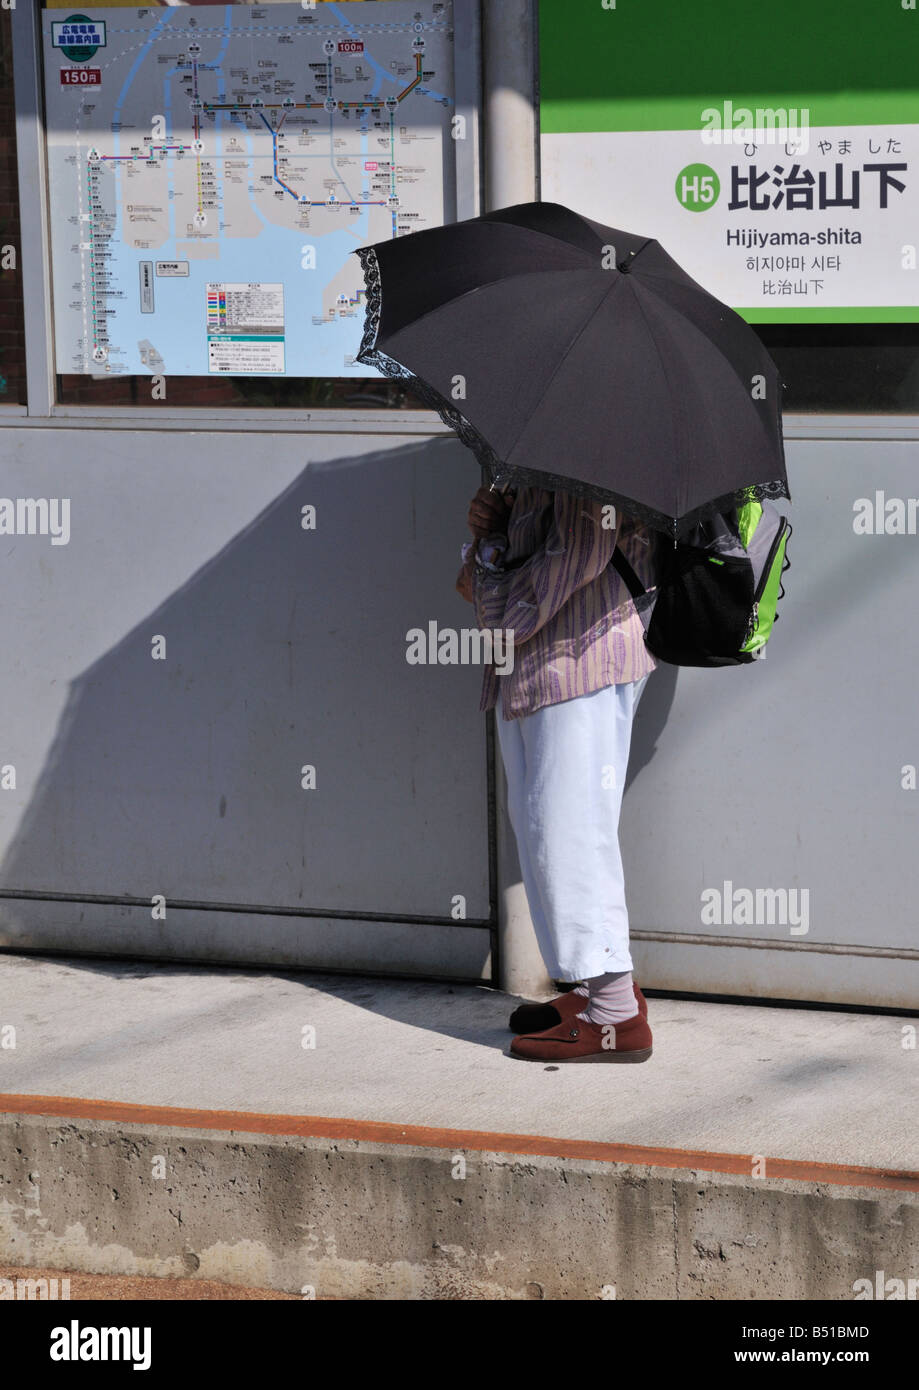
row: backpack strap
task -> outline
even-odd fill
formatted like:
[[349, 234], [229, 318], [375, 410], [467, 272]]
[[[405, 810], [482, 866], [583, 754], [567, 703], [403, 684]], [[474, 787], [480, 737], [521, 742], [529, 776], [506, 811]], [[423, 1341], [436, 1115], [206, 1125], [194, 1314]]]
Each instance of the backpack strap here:
[[649, 593], [642, 584], [634, 570], [617, 544], [611, 558], [611, 563], [625, 584], [635, 605], [646, 631], [649, 626], [656, 596]]
[[611, 560], [612, 565], [617, 571], [627, 587], [633, 600], [637, 603], [640, 598], [647, 592], [621, 550], [618, 545], [614, 549]]

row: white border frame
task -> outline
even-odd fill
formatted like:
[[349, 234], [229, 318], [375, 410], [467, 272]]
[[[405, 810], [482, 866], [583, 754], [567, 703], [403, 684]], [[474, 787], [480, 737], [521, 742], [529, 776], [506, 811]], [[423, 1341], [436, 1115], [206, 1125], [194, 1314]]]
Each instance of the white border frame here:
[[[56, 427], [130, 430], [137, 428], [231, 433], [298, 433], [452, 436], [454, 432], [433, 412], [422, 410], [354, 410], [332, 408], [307, 412], [266, 407], [259, 413], [251, 409], [227, 408], [217, 415], [202, 407], [177, 407], [171, 408], [133, 407], [54, 406], [49, 415], [40, 416], [20, 405], [0, 406], [0, 428]], [[919, 441], [919, 416], [890, 414], [836, 415], [789, 413], [783, 416], [784, 440]]]

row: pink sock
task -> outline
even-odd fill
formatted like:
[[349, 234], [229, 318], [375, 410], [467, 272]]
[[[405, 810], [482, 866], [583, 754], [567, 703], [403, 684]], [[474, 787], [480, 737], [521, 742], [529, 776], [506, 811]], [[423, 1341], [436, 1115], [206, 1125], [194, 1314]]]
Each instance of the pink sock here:
[[632, 1018], [638, 1013], [638, 1005], [635, 997], [631, 972], [610, 972], [588, 979], [589, 1005], [576, 1016], [599, 1025], [617, 1024]]

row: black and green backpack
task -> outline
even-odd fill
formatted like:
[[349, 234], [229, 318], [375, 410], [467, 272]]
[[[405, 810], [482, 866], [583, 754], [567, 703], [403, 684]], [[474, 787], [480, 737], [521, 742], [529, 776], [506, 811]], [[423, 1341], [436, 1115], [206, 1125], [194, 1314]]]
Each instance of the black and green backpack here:
[[777, 601], [783, 595], [782, 574], [790, 566], [785, 550], [792, 528], [771, 502], [752, 499], [734, 509], [706, 518], [674, 546], [657, 532], [655, 552], [656, 587], [646, 590], [617, 546], [611, 561], [627, 586], [645, 625], [645, 643], [653, 655], [661, 661], [679, 666], [715, 667], [748, 663], [762, 657], [777, 617]]

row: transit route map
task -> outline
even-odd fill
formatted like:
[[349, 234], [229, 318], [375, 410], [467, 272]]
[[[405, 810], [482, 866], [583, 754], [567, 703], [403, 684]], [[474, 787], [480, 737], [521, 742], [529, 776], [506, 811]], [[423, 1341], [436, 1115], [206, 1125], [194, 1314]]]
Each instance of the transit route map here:
[[353, 0], [349, 3], [237, 5], [43, 11], [44, 52], [56, 362], [58, 372], [79, 374], [367, 376], [369, 368], [355, 362], [364, 318], [362, 270], [353, 249], [447, 221], [452, 168], [453, 40], [451, 6], [446, 0]]

